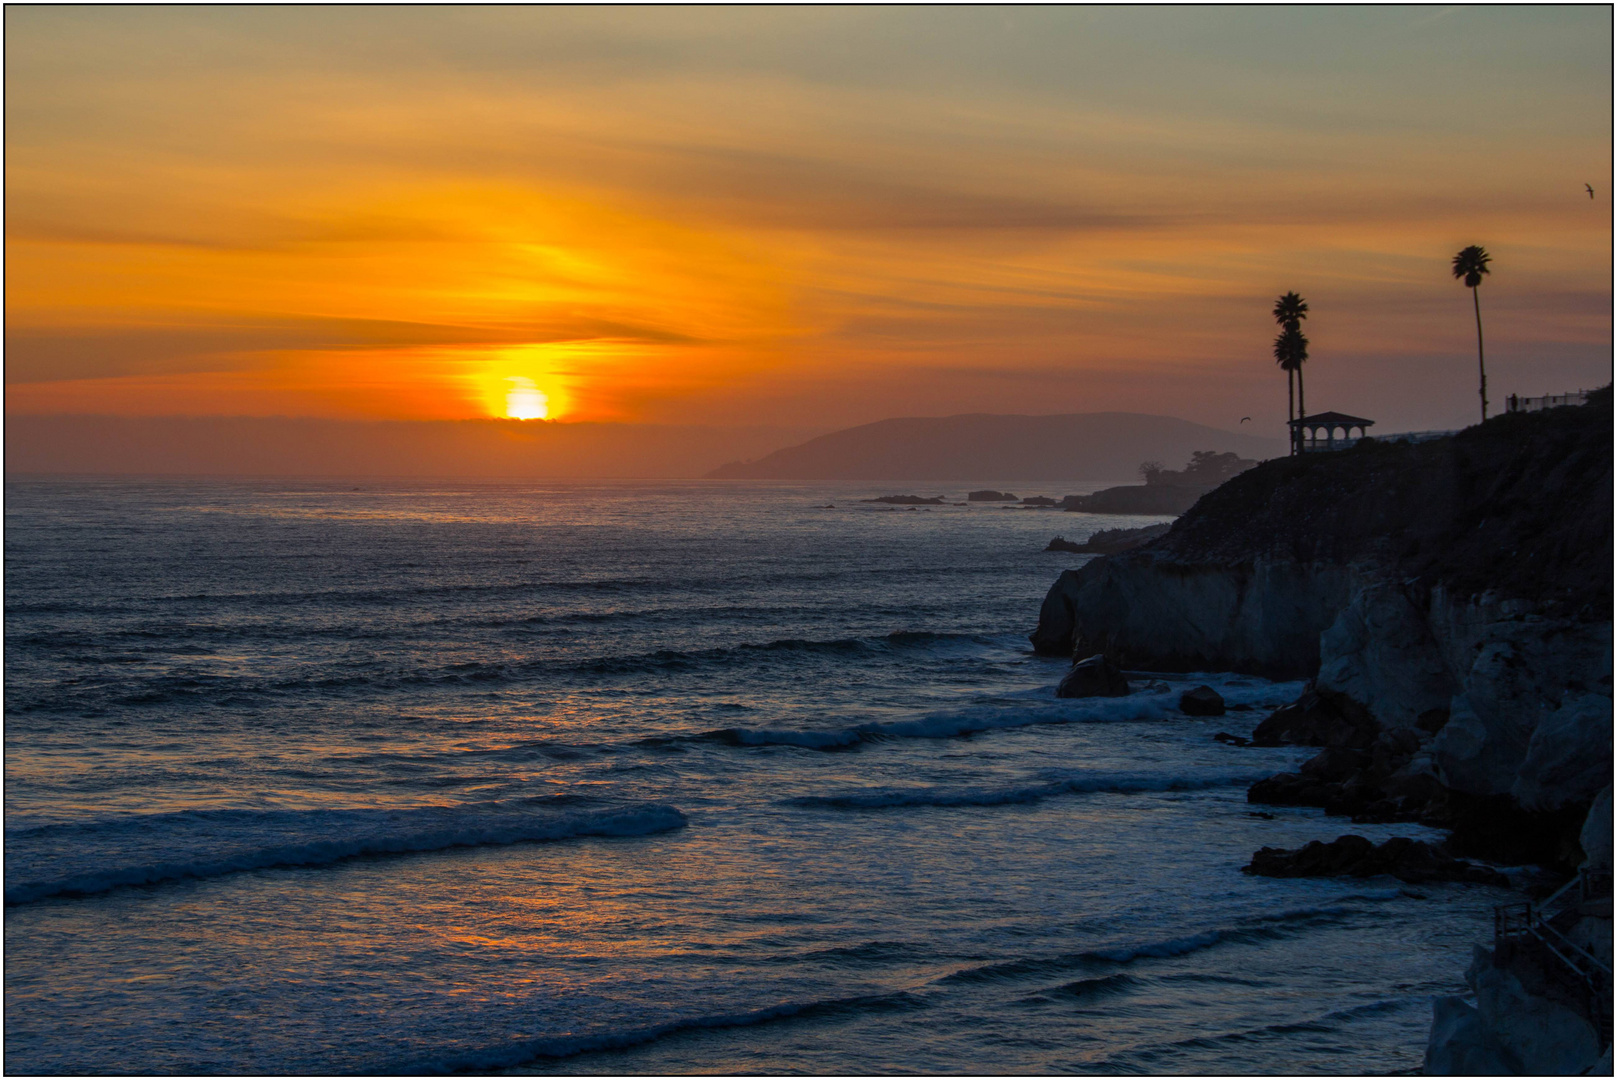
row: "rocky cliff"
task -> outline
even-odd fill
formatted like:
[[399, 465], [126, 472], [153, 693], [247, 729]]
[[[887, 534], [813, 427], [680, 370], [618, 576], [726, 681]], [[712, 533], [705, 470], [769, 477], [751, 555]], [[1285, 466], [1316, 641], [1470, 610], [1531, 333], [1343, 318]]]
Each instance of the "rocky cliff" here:
[[[1064, 573], [1046, 597], [1032, 641], [1038, 652], [1084, 656], [1104, 651], [1125, 667], [1165, 670], [1237, 670], [1280, 678], [1307, 678], [1364, 706], [1383, 729], [1414, 739], [1404, 772], [1432, 777], [1457, 798], [1535, 814], [1560, 814], [1573, 833], [1597, 793], [1611, 781], [1612, 609], [1612, 413], [1609, 389], [1586, 406], [1499, 417], [1447, 439], [1416, 445], [1365, 442], [1348, 451], [1276, 460], [1242, 474], [1203, 498], [1160, 540]], [[1551, 863], [1572, 856], [1547, 849], [1533, 854]]]
[[[1610, 875], [1612, 762], [1612, 405], [1609, 387], [1585, 406], [1501, 416], [1447, 439], [1417, 445], [1366, 441], [1347, 451], [1280, 459], [1252, 469], [1204, 496], [1159, 541], [1065, 572], [1046, 597], [1032, 641], [1038, 652], [1082, 656], [1104, 653], [1125, 667], [1165, 670], [1232, 670], [1314, 682], [1310, 697], [1265, 724], [1302, 730], [1317, 722], [1311, 741], [1327, 749], [1301, 770], [1254, 787], [1253, 801], [1290, 801], [1380, 820], [1411, 818], [1451, 828], [1450, 850], [1511, 863], [1531, 861], [1568, 871], [1582, 863]], [[1547, 1001], [1526, 976], [1486, 953], [1469, 974], [1479, 1004], [1439, 1003], [1429, 1071], [1466, 1070], [1480, 1062], [1505, 1071], [1560, 1069], [1561, 1059], [1499, 1026]], [[1602, 932], [1588, 930], [1610, 973], [1610, 901]], [[1581, 1041], [1566, 1060], [1590, 1056]]]

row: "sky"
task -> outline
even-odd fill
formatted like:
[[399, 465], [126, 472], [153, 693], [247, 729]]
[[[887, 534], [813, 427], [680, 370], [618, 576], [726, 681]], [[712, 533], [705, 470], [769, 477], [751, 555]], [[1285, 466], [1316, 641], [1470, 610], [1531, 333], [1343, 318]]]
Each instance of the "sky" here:
[[1286, 380], [1271, 358], [1273, 298], [1294, 288], [1310, 302], [1307, 406], [1374, 418], [1383, 431], [1457, 427], [1478, 415], [1476, 333], [1471, 294], [1448, 271], [1454, 252], [1481, 243], [1495, 259], [1480, 295], [1493, 412], [1508, 393], [1555, 393], [1609, 382], [1612, 356], [1612, 13], [1610, 7], [318, 7], [11, 6], [6, 8], [6, 412], [436, 420], [488, 417], [831, 429], [893, 416], [1134, 410], [1278, 436], [1287, 413]]

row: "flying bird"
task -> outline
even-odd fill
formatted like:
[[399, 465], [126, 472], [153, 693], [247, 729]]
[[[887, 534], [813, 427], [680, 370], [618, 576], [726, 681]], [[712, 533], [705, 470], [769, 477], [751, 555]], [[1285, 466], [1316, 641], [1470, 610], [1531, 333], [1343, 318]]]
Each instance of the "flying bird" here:
[[1585, 186], [1591, 200], [1594, 198], [1594, 190], [1591, 185], [1587, 184]]
[[1252, 417], [1244, 417], [1240, 419], [1240, 423], [1244, 423], [1250, 421]]

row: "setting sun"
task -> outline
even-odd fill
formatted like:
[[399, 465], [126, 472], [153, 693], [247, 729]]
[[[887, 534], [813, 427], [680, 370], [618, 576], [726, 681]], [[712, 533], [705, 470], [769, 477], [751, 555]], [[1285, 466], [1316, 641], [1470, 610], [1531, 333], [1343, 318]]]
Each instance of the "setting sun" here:
[[515, 375], [507, 380], [512, 385], [506, 394], [506, 414], [507, 418], [523, 420], [544, 419], [548, 416], [548, 396], [538, 390], [533, 380]]

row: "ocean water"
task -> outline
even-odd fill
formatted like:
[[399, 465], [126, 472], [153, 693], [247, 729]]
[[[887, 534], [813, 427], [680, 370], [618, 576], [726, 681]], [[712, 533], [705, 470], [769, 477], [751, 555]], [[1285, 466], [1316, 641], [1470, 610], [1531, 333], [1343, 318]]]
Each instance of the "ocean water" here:
[[[1049, 537], [1161, 521], [970, 506], [898, 511], [856, 500], [909, 490], [963, 497], [965, 486], [690, 483], [433, 484], [19, 479], [6, 484], [5, 1050], [8, 1072], [1020, 1073], [1380, 1073], [1419, 1067], [1434, 994], [1453, 994], [1504, 890], [1462, 885], [1405, 886], [1393, 880], [1267, 880], [1238, 872], [1254, 850], [1358, 833], [1431, 837], [1418, 826], [1352, 826], [1309, 809], [1249, 808], [1245, 785], [1304, 760], [1308, 750], [1233, 748], [1211, 739], [1220, 729], [1242, 734], [1300, 687], [1218, 674], [1166, 677], [1123, 699], [1058, 701], [1063, 662], [1032, 656], [1025, 640], [1054, 576], [1086, 557], [1041, 552]], [[1204, 681], [1247, 710], [1201, 721], [1177, 712], [1177, 693]], [[1065, 494], [1086, 488], [999, 481], [1019, 493]]]

